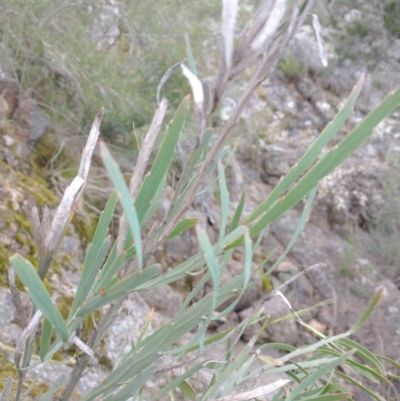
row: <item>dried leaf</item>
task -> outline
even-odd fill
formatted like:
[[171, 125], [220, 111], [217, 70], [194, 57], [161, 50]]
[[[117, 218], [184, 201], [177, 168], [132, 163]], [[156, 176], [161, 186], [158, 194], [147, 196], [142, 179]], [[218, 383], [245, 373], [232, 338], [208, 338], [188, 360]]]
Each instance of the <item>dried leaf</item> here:
[[96, 116], [91, 128], [85, 147], [82, 153], [80, 165], [78, 173], [78, 177], [81, 177], [86, 182], [89, 171], [92, 157], [93, 153], [95, 147], [100, 133], [99, 128], [104, 115], [104, 107]]
[[15, 282], [15, 274], [14, 270], [10, 264], [8, 272], [8, 278], [11, 295], [12, 302], [14, 306], [17, 318], [23, 328], [25, 328], [28, 324], [24, 306], [23, 307], [22, 299], [20, 293], [17, 288]]
[[322, 29], [317, 15], [315, 14], [311, 14], [312, 16], [312, 22], [316, 37], [317, 40], [319, 57], [324, 67], [327, 67], [328, 63], [327, 55], [326, 54], [325, 49], [325, 45], [324, 40], [322, 36]]

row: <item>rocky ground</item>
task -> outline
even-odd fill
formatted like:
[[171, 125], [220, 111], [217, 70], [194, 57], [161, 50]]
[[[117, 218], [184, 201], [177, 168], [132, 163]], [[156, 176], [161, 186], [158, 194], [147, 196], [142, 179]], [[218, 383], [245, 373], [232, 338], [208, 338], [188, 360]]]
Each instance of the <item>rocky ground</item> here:
[[[270, 285], [276, 287], [297, 272], [317, 263], [327, 263], [327, 268], [313, 270], [289, 285], [284, 292], [294, 309], [299, 311], [327, 300], [333, 301], [311, 309], [302, 315], [303, 320], [327, 335], [345, 332], [363, 312], [374, 294], [383, 287], [383, 299], [369, 321], [354, 335], [354, 339], [371, 350], [400, 362], [400, 268], [396, 245], [390, 249], [390, 244], [398, 242], [399, 224], [394, 213], [400, 206], [396, 199], [400, 148], [400, 111], [396, 111], [379, 126], [369, 141], [338, 169], [321, 182], [309, 221], [292, 249], [273, 274]], [[338, 46], [337, 32], [347, 32], [369, 10], [345, 7], [338, 1], [340, 13], [336, 17], [340, 24], [330, 33], [328, 69], [321, 65], [311, 29], [307, 25], [297, 34], [286, 63], [259, 87], [235, 132], [236, 150], [228, 170], [232, 209], [236, 206], [242, 192], [246, 193], [245, 214], [249, 214], [264, 199], [281, 177], [300, 157], [338, 110], [362, 72], [367, 71], [364, 89], [353, 113], [340, 135], [344, 136], [391, 90], [399, 83], [400, 38], [389, 41], [381, 34], [378, 45], [388, 54], [372, 67], [363, 59], [342, 59], [334, 45]], [[0, 353], [11, 371], [11, 353], [22, 328], [15, 322], [6, 281], [7, 257], [15, 251], [33, 260], [35, 247], [32, 239], [29, 212], [33, 205], [55, 209], [59, 194], [49, 191], [49, 175], [43, 176], [37, 149], [52, 124], [34, 99], [22, 100], [17, 86], [5, 76], [0, 82], [0, 170], [0, 187], [2, 194], [0, 205], [1, 243], [0, 248]], [[78, 391], [83, 392], [95, 385], [109, 365], [115, 362], [127, 338], [137, 338], [153, 306], [155, 310], [148, 332], [158, 328], [172, 317], [184, 298], [187, 288], [178, 285], [134, 296], [127, 300], [98, 357], [103, 364], [95, 364], [90, 374], [81, 381]], [[80, 210], [64, 243], [46, 284], [62, 293], [60, 305], [71, 297], [79, 279], [79, 270], [93, 229]], [[300, 205], [272, 224], [255, 257], [263, 259], [273, 250], [277, 250], [268, 265], [274, 263], [287, 246], [298, 222], [302, 209]], [[198, 251], [196, 233], [189, 230], [181, 239], [169, 241], [153, 256], [164, 269], [178, 264]], [[297, 346], [314, 342], [316, 338], [299, 327], [295, 320], [290, 319], [267, 327], [259, 340], [285, 343]], [[249, 291], [229, 320], [213, 330], [220, 330], [245, 318], [254, 303], [264, 295], [267, 288], [259, 286]], [[268, 303], [265, 313], [270, 315], [272, 320], [289, 314], [287, 307], [278, 297]], [[209, 192], [206, 200], [216, 224], [208, 228], [210, 236], [218, 232], [219, 201]], [[63, 354], [62, 362], [52, 363], [44, 377], [47, 384], [52, 382], [54, 373], [68, 370], [68, 358]], [[227, 281], [241, 266], [243, 255], [238, 251], [223, 278]], [[241, 88], [240, 81], [232, 85], [226, 103], [227, 109]], [[201, 204], [194, 204], [190, 213], [204, 218], [205, 212]], [[208, 377], [200, 377], [197, 384], [200, 390]], [[373, 46], [360, 41], [366, 53]], [[378, 19], [376, 29], [384, 30]], [[252, 333], [246, 332], [243, 337], [249, 338]]]

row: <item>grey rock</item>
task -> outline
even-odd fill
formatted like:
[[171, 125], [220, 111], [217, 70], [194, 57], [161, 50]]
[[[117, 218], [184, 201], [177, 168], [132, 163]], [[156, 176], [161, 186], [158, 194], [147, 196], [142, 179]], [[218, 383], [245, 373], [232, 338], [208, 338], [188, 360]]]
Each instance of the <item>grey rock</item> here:
[[20, 104], [14, 115], [14, 120], [19, 132], [20, 137], [27, 143], [33, 145], [50, 129], [52, 125], [49, 118], [42, 110], [35, 100], [31, 99], [26, 99], [20, 103]]

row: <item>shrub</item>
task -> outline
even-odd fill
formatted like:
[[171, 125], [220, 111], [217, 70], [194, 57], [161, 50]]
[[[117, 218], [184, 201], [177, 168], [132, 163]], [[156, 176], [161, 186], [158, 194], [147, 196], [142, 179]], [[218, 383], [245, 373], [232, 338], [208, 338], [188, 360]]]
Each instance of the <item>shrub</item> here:
[[[81, 399], [87, 401], [101, 397], [106, 400], [148, 399], [156, 400], [178, 387], [188, 399], [211, 400], [251, 399], [276, 391], [274, 400], [315, 399], [345, 399], [351, 397], [345, 385], [346, 381], [372, 393], [348, 375], [335, 369], [345, 363], [349, 370], [387, 382], [389, 377], [377, 356], [347, 338], [359, 328], [371, 313], [380, 299], [380, 290], [358, 322], [345, 333], [328, 338], [305, 324], [293, 310], [294, 316], [303, 327], [313, 331], [320, 339], [314, 344], [297, 349], [281, 344], [266, 344], [259, 348], [277, 348], [288, 352], [278, 360], [266, 357], [254, 348], [256, 338], [252, 338], [237, 356], [230, 358], [231, 348], [240, 338], [245, 328], [260, 320], [264, 302], [271, 297], [284, 295], [277, 288], [259, 302], [251, 315], [237, 326], [205, 339], [206, 331], [210, 323], [232, 311], [243, 293], [251, 285], [250, 276], [258, 270], [260, 280], [267, 278], [290, 249], [307, 217], [320, 180], [332, 171], [368, 139], [376, 125], [400, 104], [400, 89], [392, 93], [334, 148], [323, 154], [322, 150], [340, 129], [349, 115], [360, 92], [364, 80], [363, 75], [340, 111], [298, 162], [248, 218], [242, 217], [245, 200], [244, 194], [233, 216], [229, 216], [229, 196], [223, 162], [227, 138], [254, 90], [280, 61], [292, 36], [310, 12], [313, 1], [297, 1], [285, 10], [285, 2], [265, 3], [239, 43], [235, 48], [234, 37], [237, 2], [223, 1], [220, 60], [215, 84], [205, 105], [203, 86], [197, 75], [195, 60], [189, 45], [187, 51], [187, 67], [183, 62], [177, 65], [188, 80], [192, 91], [194, 115], [197, 122], [197, 141], [170, 198], [170, 206], [163, 221], [151, 231], [145, 226], [160, 207], [167, 176], [183, 127], [190, 112], [191, 96], [184, 97], [167, 129], [150, 170], [146, 175], [150, 157], [168, 107], [168, 101], [164, 98], [159, 101], [150, 127], [142, 143], [134, 172], [128, 185], [106, 145], [100, 141], [100, 155], [115, 187], [101, 215], [84, 263], [81, 279], [67, 318], [63, 318], [54, 301], [43, 285], [43, 280], [66, 232], [75, 208], [84, 188], [103, 116], [103, 110], [95, 117], [82, 157], [78, 174], [67, 189], [53, 219], [45, 209], [41, 222], [36, 208], [32, 213], [34, 235], [38, 252], [39, 266], [37, 272], [30, 263], [18, 254], [12, 256], [9, 274], [13, 303], [24, 329], [16, 347], [15, 360], [19, 376], [15, 400], [23, 399], [22, 390], [27, 370], [38, 363], [31, 360], [35, 347], [34, 337], [41, 322], [42, 328], [38, 352], [42, 363], [47, 363], [68, 339], [78, 346], [82, 352], [67, 379], [60, 377], [40, 400], [51, 399], [59, 391], [58, 400], [68, 400], [127, 295], [134, 291], [141, 292], [174, 282], [206, 267], [205, 275], [184, 301], [174, 318], [150, 335], [143, 334], [126, 354], [122, 356], [107, 378]], [[265, 260], [254, 270], [252, 263], [253, 255], [269, 224], [302, 201], [306, 196], [307, 200], [299, 226], [285, 252], [273, 267], [264, 273]], [[185, 213], [201, 189], [206, 175], [213, 171], [217, 173], [220, 193], [221, 211], [219, 237], [213, 244], [197, 219], [185, 218]], [[167, 370], [179, 366], [189, 353], [196, 351], [202, 354], [205, 347], [228, 338], [230, 346], [224, 360], [218, 362], [196, 358], [191, 368], [144, 395], [144, 384], [159, 372], [156, 364], [161, 355], [169, 354], [175, 361]], [[181, 234], [195, 225], [201, 251], [181, 264], [165, 272], [160, 272], [160, 267], [149, 263], [150, 258], [160, 244]], [[224, 94], [228, 83], [250, 66], [254, 71], [228, 121], [216, 131], [207, 127], [211, 114]], [[220, 277], [237, 246], [244, 247], [243, 270], [224, 285], [220, 285]], [[85, 344], [76, 334], [78, 326], [87, 316], [103, 307], [107, 310]], [[196, 394], [189, 383], [196, 372], [206, 368], [216, 370], [203, 394]], [[14, 280], [14, 270], [26, 287], [34, 306], [29, 311], [24, 308]], [[108, 234], [108, 228], [118, 201], [122, 207], [118, 235], [113, 242]], [[264, 387], [257, 384], [259, 377], [285, 371], [288, 378]], [[214, 290], [196, 303], [190, 303], [209, 280]], [[196, 329], [191, 341], [181, 346], [177, 345], [184, 336]], [[8, 401], [12, 378], [5, 385], [2, 398]], [[257, 359], [265, 363], [260, 369], [249, 369]], [[230, 305], [221, 311], [215, 312], [226, 300], [231, 300]], [[161, 81], [160, 87], [168, 78], [170, 70]], [[360, 363], [356, 356], [361, 356], [364, 362]]]

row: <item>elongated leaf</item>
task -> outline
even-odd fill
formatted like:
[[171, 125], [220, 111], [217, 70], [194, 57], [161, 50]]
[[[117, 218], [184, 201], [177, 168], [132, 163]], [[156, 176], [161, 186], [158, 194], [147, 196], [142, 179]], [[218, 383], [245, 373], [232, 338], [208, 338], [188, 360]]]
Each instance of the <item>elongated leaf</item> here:
[[92, 297], [79, 309], [77, 314], [83, 319], [90, 313], [113, 301], [121, 298], [145, 282], [151, 279], [160, 272], [160, 265], [153, 265], [127, 278], [110, 288], [109, 289], [101, 290], [99, 294]]
[[208, 399], [212, 399], [219, 390], [226, 379], [232, 375], [234, 371], [235, 371], [249, 358], [249, 354], [251, 350], [253, 345], [254, 340], [248, 343], [236, 356], [233, 360], [231, 359], [227, 361], [223, 369], [219, 373], [214, 383], [208, 390], [205, 394], [203, 398]]
[[30, 297], [36, 306], [43, 314], [52, 325], [59, 336], [64, 342], [68, 341], [68, 331], [61, 314], [57, 307], [53, 303], [47, 290], [32, 265], [19, 254], [14, 254], [10, 259], [12, 266], [22, 282], [27, 288]]
[[303, 199], [305, 195], [318, 185], [319, 181], [330, 173], [347, 158], [372, 135], [373, 129], [388, 115], [400, 105], [400, 88], [388, 96], [350, 133], [344, 138], [336, 148], [329, 151], [311, 170], [306, 173], [294, 187], [286, 195], [282, 200], [277, 202], [273, 207], [252, 226], [250, 230], [251, 236], [256, 235], [269, 224], [294, 206]]
[[183, 36], [185, 37], [186, 47], [187, 58], [190, 70], [193, 74], [197, 76], [197, 71], [194, 58], [193, 53], [190, 42], [189, 36], [186, 34]]
[[382, 375], [386, 375], [385, 369], [374, 354], [361, 345], [354, 341], [346, 338], [345, 339], [339, 340], [338, 343], [344, 346], [349, 349], [357, 349], [357, 355], [361, 356], [370, 367], [378, 372]]
[[265, 201], [252, 213], [246, 221], [247, 224], [254, 220], [269, 208], [273, 204], [278, 200], [282, 193], [292, 185], [296, 180], [317, 158], [320, 154], [323, 148], [325, 147], [341, 128], [351, 113], [355, 103], [361, 91], [364, 80], [364, 74], [362, 74], [359, 80], [354, 88], [345, 104], [335, 117], [326, 127], [296, 165], [294, 165], [280, 182], [276, 186]]
[[196, 394], [193, 388], [189, 383], [185, 381], [181, 381], [178, 385], [179, 388], [185, 396], [191, 400], [196, 400]]
[[86, 299], [89, 294], [102, 265], [103, 265], [105, 258], [110, 246], [110, 240], [106, 239], [98, 254], [96, 259], [93, 265], [84, 287], [82, 295], [82, 299]]
[[40, 339], [40, 358], [43, 363], [50, 345], [51, 340], [52, 328], [50, 322], [45, 318], [42, 325], [42, 331]]
[[68, 377], [67, 374], [63, 374], [57, 378], [46, 393], [37, 400], [40, 401], [50, 401], [54, 400], [54, 396], [61, 386], [66, 383]]
[[351, 383], [355, 386], [359, 388], [363, 391], [368, 394], [372, 397], [377, 401], [382, 401], [382, 399], [373, 392], [359, 382], [360, 381], [355, 380], [348, 375], [345, 374], [339, 371], [335, 371], [337, 375], [342, 377], [346, 380]]
[[[105, 241], [108, 232], [108, 228], [110, 224], [118, 199], [117, 191], [113, 190], [103, 211], [100, 216], [93, 239], [93, 242], [90, 246], [85, 259], [84, 266], [81, 279], [78, 285], [77, 291], [70, 311], [68, 319], [72, 317], [76, 311], [79, 304], [80, 306], [88, 295], [83, 293], [88, 281], [88, 278], [95, 262], [99, 252]], [[114, 254], [111, 255], [115, 257]], [[116, 254], [116, 247], [115, 252]]]
[[177, 143], [188, 113], [190, 104], [190, 96], [186, 96], [181, 103], [173, 119], [168, 128], [158, 154], [151, 169], [150, 173], [144, 180], [140, 189], [135, 203], [137, 207], [137, 212], [140, 223], [142, 223], [147, 210], [151, 204], [151, 201], [156, 193], [159, 186], [168, 170], [174, 156]]
[[215, 310], [216, 301], [218, 294], [219, 285], [220, 277], [220, 272], [218, 263], [211, 243], [205, 231], [197, 224], [196, 229], [199, 242], [202, 248], [205, 253], [205, 258], [210, 271], [213, 283], [213, 303], [212, 310]]
[[190, 156], [189, 161], [182, 174], [180, 180], [176, 189], [174, 197], [172, 203], [175, 204], [177, 195], [181, 195], [182, 190], [186, 187], [188, 183], [193, 177], [193, 173], [197, 165], [203, 160], [202, 158], [211, 138], [215, 131], [211, 129], [207, 129], [203, 136], [203, 139], [200, 145], [195, 148]]
[[346, 361], [350, 356], [354, 354], [355, 350], [352, 350], [345, 353], [341, 356], [333, 361], [328, 363], [324, 366], [308, 377], [298, 386], [290, 393], [286, 400], [291, 401], [295, 399], [300, 393], [308, 387], [312, 385], [331, 371], [337, 366]]
[[243, 211], [245, 200], [245, 194], [243, 191], [241, 198], [237, 207], [234, 215], [232, 219], [232, 222], [229, 229], [229, 233], [236, 229], [237, 228]]
[[226, 181], [225, 173], [223, 165], [220, 160], [217, 165], [218, 167], [218, 174], [219, 186], [221, 202], [221, 223], [219, 235], [219, 241], [220, 243], [225, 235], [225, 233], [228, 218], [229, 206], [229, 193]]
[[153, 376], [154, 373], [158, 366], [152, 366], [146, 370], [135, 377], [131, 380], [125, 385], [123, 387], [119, 392], [103, 399], [103, 401], [125, 401], [132, 398], [132, 396], [140, 390], [142, 385]]
[[309, 398], [309, 401], [338, 401], [342, 400], [349, 399], [353, 396], [352, 395], [351, 393], [342, 393], [338, 394], [328, 394], [322, 395], [315, 397]]
[[203, 368], [203, 363], [199, 363], [181, 375], [177, 377], [166, 385], [151, 398], [150, 401], [157, 401], [161, 399], [161, 397], [169, 391], [177, 387], [182, 381], [187, 379], [194, 375], [196, 373]]
[[350, 335], [356, 332], [365, 322], [367, 320], [378, 304], [383, 294], [383, 288], [380, 288], [377, 293], [372, 300], [370, 304], [360, 318], [347, 332]]
[[114, 261], [104, 273], [101, 277], [99, 281], [94, 290], [98, 291], [102, 288], [106, 289], [110, 287], [110, 282], [111, 278], [115, 276], [122, 267], [126, 256], [125, 253], [121, 253], [118, 257], [116, 257]]
[[294, 232], [284, 252], [267, 272], [260, 277], [260, 279], [270, 276], [272, 272], [276, 269], [285, 258], [290, 251], [297, 240], [299, 236], [302, 231], [305, 224], [308, 219], [315, 196], [317, 192], [318, 187], [315, 187], [308, 196], [306, 205], [304, 208], [301, 216]]
[[198, 222], [198, 218], [187, 218], [178, 223], [168, 236], [167, 239], [168, 240], [172, 239], [179, 236], [185, 231], [196, 225]]
[[[206, 346], [219, 341], [225, 337], [229, 334], [235, 329], [231, 328], [216, 334], [210, 337], [204, 341], [204, 346]], [[199, 345], [194, 345], [194, 346], [187, 349], [186, 352], [189, 353], [199, 349]]]
[[231, 303], [228, 307], [221, 312], [217, 314], [213, 317], [213, 321], [219, 319], [234, 310], [236, 306], [239, 302], [245, 291], [247, 289], [251, 274], [252, 256], [253, 256], [252, 249], [252, 244], [251, 239], [249, 235], [249, 230], [245, 227], [245, 256], [244, 273], [239, 276], [243, 276], [243, 285], [241, 289], [240, 293], [235, 301]]
[[[142, 348], [128, 359], [117, 366], [109, 376], [105, 384], [97, 388], [90, 393], [90, 397], [84, 398], [85, 401], [93, 399], [98, 395], [103, 393], [106, 388], [111, 388], [125, 379], [123, 377], [129, 377], [144, 369], [156, 360], [159, 356], [159, 352], [165, 352], [166, 348], [169, 347], [184, 335], [192, 330], [204, 321], [204, 317], [210, 312], [213, 301], [213, 294], [209, 294], [198, 302], [189, 307], [186, 311], [178, 315], [175, 320], [167, 324], [157, 331], [142, 341]], [[221, 304], [231, 297], [232, 291], [240, 284], [240, 280], [236, 276], [220, 289], [217, 306]]]
[[130, 229], [135, 241], [136, 255], [139, 268], [141, 268], [143, 263], [141, 237], [140, 226], [138, 217], [135, 206], [130, 196], [129, 190], [117, 163], [115, 162], [106, 146], [103, 142], [100, 142], [100, 155], [114, 185], [118, 193], [119, 200], [124, 210]]

